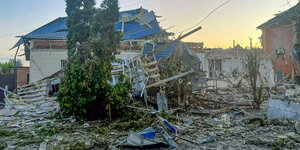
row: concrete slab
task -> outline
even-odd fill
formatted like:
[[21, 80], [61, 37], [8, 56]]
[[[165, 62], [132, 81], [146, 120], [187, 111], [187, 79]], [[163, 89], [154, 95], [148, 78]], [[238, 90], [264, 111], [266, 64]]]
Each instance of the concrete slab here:
[[270, 99], [269, 101], [268, 108], [268, 118], [271, 119], [290, 119], [298, 121], [300, 121], [300, 104], [292, 102], [277, 100]]

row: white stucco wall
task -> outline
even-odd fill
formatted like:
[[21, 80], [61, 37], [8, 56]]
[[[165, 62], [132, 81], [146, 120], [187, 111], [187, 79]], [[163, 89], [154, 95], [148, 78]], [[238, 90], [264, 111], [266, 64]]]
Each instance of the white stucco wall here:
[[[245, 57], [219, 58], [219, 57], [215, 59], [221, 59], [221, 65], [222, 73], [226, 75], [228, 78], [232, 77], [232, 73], [235, 69], [240, 73], [242, 74], [247, 72], [246, 67], [246, 61], [247, 61]], [[272, 63], [270, 60], [260, 60], [260, 66], [259, 71], [261, 75], [261, 77], [259, 76], [258, 78], [257, 85], [259, 88], [262, 83], [264, 85], [262, 86], [270, 87], [274, 87], [275, 85], [274, 75], [274, 71]], [[197, 53], [197, 55], [201, 61], [203, 66], [202, 65], [203, 71], [207, 72], [206, 73], [206, 77], [209, 78], [209, 63], [208, 59], [205, 54], [201, 53]], [[218, 83], [218, 87], [227, 87], [227, 82], [220, 79], [220, 82]], [[214, 85], [213, 81], [208, 81], [208, 85]]]
[[60, 50], [56, 49], [55, 50], [49, 49], [32, 49], [30, 53], [30, 82], [35, 82], [43, 78], [51, 75], [58, 71], [62, 68], [62, 60], [67, 60], [67, 50], [63, 49]]
[[[51, 75], [60, 70], [62, 66], [62, 60], [67, 60], [67, 50], [63, 49], [56, 50], [50, 49], [32, 49], [30, 55], [30, 82], [35, 82], [46, 77]], [[116, 57], [117, 59], [121, 59], [125, 58], [128, 60], [140, 55], [141, 55], [141, 51], [123, 51], [118, 55]]]

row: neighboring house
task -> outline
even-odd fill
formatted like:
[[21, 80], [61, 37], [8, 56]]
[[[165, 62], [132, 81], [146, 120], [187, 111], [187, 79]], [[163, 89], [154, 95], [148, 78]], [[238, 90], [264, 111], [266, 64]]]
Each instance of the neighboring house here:
[[[66, 24], [66, 17], [61, 17], [37, 29], [26, 35], [22, 36], [20, 40], [12, 47], [15, 48], [24, 45], [25, 49], [25, 54], [26, 60], [30, 61], [30, 82], [34, 82], [51, 75], [64, 67], [67, 62], [67, 56], [66, 43], [68, 31]], [[124, 32], [124, 36], [119, 49], [120, 54], [116, 56], [119, 60], [124, 58], [129, 59], [145, 54], [144, 50], [149, 51], [159, 47], [168, 42], [168, 38], [171, 34], [160, 28], [159, 24], [153, 11], [149, 11], [144, 8], [137, 9], [128, 11], [120, 12], [120, 21], [116, 23], [115, 29]], [[157, 60], [165, 60], [174, 50], [177, 44], [175, 44], [155, 54], [158, 57]]]
[[269, 56], [269, 57], [272, 62], [278, 79], [282, 80], [284, 76], [289, 75], [293, 76], [296, 73], [300, 73], [298, 68], [299, 56], [299, 49], [297, 48], [297, 44], [299, 41], [299, 26], [300, 6], [300, 2], [298, 4], [288, 10], [276, 15], [275, 17], [257, 27], [257, 28], [262, 30], [262, 35], [261, 40], [263, 48]]
[[[239, 49], [230, 49], [226, 50], [218, 49], [212, 50], [204, 50], [197, 54], [201, 62], [200, 69], [206, 72], [206, 77], [209, 79], [208, 84], [210, 86], [214, 80], [219, 80], [217, 81], [221, 83], [217, 86], [221, 87], [228, 88], [227, 83], [227, 78], [233, 81], [237, 79], [238, 80], [244, 78], [247, 73], [246, 65], [247, 63], [247, 55], [249, 52], [249, 50]], [[258, 77], [258, 86], [262, 85], [265, 87], [273, 87], [275, 86], [273, 66], [271, 62], [262, 50], [259, 55], [260, 57], [260, 66], [259, 70], [260, 74]], [[221, 84], [223, 80], [226, 83]]]
[[29, 80], [29, 69], [31, 68], [27, 67], [17, 67], [17, 86], [22, 86], [28, 84]]

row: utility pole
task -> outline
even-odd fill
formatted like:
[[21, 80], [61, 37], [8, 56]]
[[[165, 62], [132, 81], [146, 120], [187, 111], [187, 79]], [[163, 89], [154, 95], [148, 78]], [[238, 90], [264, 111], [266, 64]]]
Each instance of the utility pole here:
[[235, 48], [235, 40], [233, 40], [233, 48]]
[[252, 50], [252, 38], [250, 37], [249, 36], [250, 40], [250, 50]]

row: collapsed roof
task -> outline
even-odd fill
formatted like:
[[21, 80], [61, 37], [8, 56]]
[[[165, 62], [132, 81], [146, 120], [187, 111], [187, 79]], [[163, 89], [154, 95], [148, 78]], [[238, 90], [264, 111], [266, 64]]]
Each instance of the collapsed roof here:
[[[116, 30], [125, 32], [124, 33], [124, 37], [121, 39], [123, 40], [138, 39], [144, 37], [161, 32], [161, 30], [155, 16], [154, 12], [146, 10], [146, 9], [141, 8], [139, 9], [132, 10], [120, 12], [120, 20], [116, 23], [115, 28]], [[19, 41], [12, 47], [12, 49], [17, 47], [23, 44], [23, 39], [31, 39], [54, 40], [67, 40], [68, 28], [66, 24], [67, 17], [59, 17], [53, 21], [33, 31], [26, 35], [22, 36], [21, 37]], [[124, 22], [124, 26], [122, 25]]]

